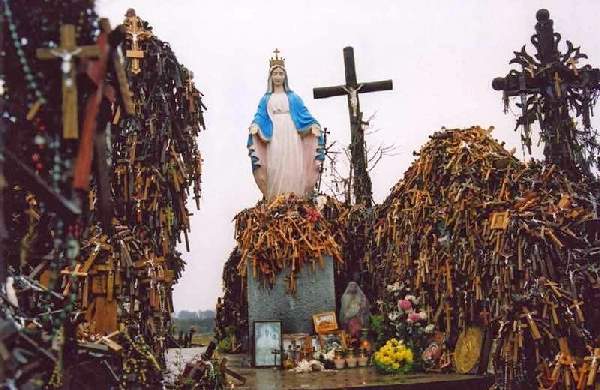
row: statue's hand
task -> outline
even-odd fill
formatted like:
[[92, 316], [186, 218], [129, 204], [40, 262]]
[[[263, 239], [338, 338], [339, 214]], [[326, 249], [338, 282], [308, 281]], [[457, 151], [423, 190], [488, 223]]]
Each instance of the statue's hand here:
[[252, 123], [249, 128], [249, 130], [250, 134], [254, 135], [259, 133], [259, 127], [255, 124], [257, 123]]

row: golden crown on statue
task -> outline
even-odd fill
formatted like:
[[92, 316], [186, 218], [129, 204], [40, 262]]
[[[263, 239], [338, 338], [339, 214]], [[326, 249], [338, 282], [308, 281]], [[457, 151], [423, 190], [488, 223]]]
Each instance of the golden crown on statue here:
[[285, 60], [283, 57], [279, 57], [279, 53], [281, 52], [277, 48], [272, 52], [276, 55], [270, 59], [270, 66], [271, 70], [273, 67], [279, 66], [285, 68]]

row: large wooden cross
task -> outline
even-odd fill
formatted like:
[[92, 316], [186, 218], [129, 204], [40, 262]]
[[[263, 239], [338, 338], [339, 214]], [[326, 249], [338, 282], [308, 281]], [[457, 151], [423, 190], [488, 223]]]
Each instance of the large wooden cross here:
[[357, 204], [362, 203], [369, 207], [372, 205], [372, 186], [367, 168], [367, 157], [365, 149], [365, 145], [362, 115], [360, 110], [359, 93], [366, 93], [393, 89], [393, 84], [392, 80], [379, 81], [374, 82], [358, 83], [356, 74], [354, 58], [354, 52], [352, 47], [343, 48], [345, 69], [345, 85], [327, 87], [313, 88], [313, 94], [315, 99], [325, 98], [335, 96], [347, 96], [351, 128], [351, 143], [350, 147], [353, 170], [354, 174], [353, 189]]
[[63, 138], [68, 139], [74, 139], [78, 138], [78, 104], [76, 78], [76, 71], [73, 63], [74, 57], [85, 58], [97, 57], [101, 54], [98, 45], [77, 46], [75, 36], [75, 26], [71, 24], [64, 24], [60, 30], [60, 46], [55, 48], [38, 48], [36, 51], [37, 58], [45, 60], [61, 58], [62, 62], [62, 88]]

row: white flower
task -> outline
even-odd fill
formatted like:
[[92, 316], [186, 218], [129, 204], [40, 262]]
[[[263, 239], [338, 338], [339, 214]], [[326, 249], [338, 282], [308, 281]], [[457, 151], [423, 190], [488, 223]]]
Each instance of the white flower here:
[[433, 324], [428, 324], [425, 328], [425, 333], [429, 333], [427, 334], [433, 333], [434, 329], [435, 329], [435, 325]]
[[387, 288], [386, 286], [388, 292], [394, 292], [399, 290], [400, 288], [399, 282], [395, 282], [394, 284], [388, 285], [387, 284]]
[[395, 311], [393, 312], [388, 314], [388, 318], [392, 321], [394, 321], [401, 315], [397, 312]]
[[405, 298], [405, 300], [408, 300], [412, 302], [410, 303], [416, 304], [417, 302], [417, 298], [413, 295], [406, 295]]
[[422, 320], [426, 320], [427, 318], [428, 317], [426, 312], [419, 312], [420, 319]]

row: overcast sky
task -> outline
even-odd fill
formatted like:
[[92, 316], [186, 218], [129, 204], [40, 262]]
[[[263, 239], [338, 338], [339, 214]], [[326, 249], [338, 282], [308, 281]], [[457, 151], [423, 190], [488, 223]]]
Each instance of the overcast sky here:
[[339, 97], [317, 100], [312, 99], [312, 87], [338, 85], [344, 82], [343, 47], [354, 46], [358, 82], [393, 79], [395, 90], [361, 95], [361, 106], [366, 118], [376, 113], [372, 126], [379, 131], [368, 138], [370, 145], [396, 144], [398, 154], [381, 161], [372, 176], [375, 201], [381, 202], [414, 159], [412, 152], [419, 149], [433, 132], [445, 127], [495, 126], [494, 137], [505, 142], [508, 149], [515, 147], [522, 159], [518, 133], [513, 132], [515, 116], [503, 114], [501, 94], [491, 89], [491, 80], [508, 72], [512, 52], [527, 43], [530, 54], [534, 53], [529, 40], [534, 31], [536, 9], [548, 7], [556, 30], [563, 35], [562, 49], [566, 38], [581, 46], [593, 66], [600, 66], [599, 16], [600, 1], [487, 1], [311, 0], [280, 1], [100, 0], [96, 3], [99, 15], [109, 18], [113, 26], [122, 22], [127, 8], [134, 8], [139, 16], [148, 21], [159, 38], [170, 43], [180, 62], [194, 72], [196, 85], [205, 95], [207, 130], [200, 135], [199, 144], [204, 159], [201, 210], [189, 203], [192, 213], [191, 252], [183, 254], [187, 265], [183, 276], [174, 289], [175, 310], [214, 309], [217, 296], [221, 295], [221, 276], [223, 265], [234, 246], [232, 218], [242, 209], [253, 206], [261, 197], [252, 177], [246, 148], [247, 130], [260, 98], [265, 92], [269, 58], [277, 47], [285, 58], [291, 88], [297, 92], [320, 123], [331, 131], [330, 139], [346, 146], [349, 142], [349, 122], [345, 98]]

